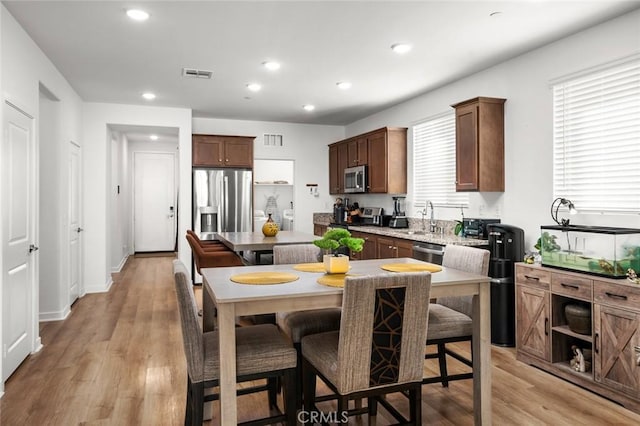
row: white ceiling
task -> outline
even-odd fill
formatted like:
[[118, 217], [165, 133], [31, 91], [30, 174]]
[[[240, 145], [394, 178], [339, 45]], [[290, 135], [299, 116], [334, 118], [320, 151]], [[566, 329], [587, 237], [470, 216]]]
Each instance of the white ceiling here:
[[[602, 22], [640, 7], [640, 1], [529, 1], [234, 1], [155, 1], [1, 1], [56, 66], [85, 101], [130, 104], [145, 104], [191, 108], [194, 116], [305, 123], [344, 125], [597, 23]], [[182, 78], [181, 73], [183, 66], [214, 71], [212, 80]], [[148, 11], [152, 16], [143, 24], [126, 18], [125, 10], [135, 6]], [[396, 42], [410, 42], [414, 49], [401, 57], [389, 48]], [[260, 65], [269, 58], [282, 62], [280, 71], [270, 73]], [[249, 92], [244, 85], [256, 81], [264, 87], [259, 93]], [[338, 90], [336, 83], [344, 80], [352, 81], [353, 87], [346, 91]], [[155, 92], [158, 98], [150, 103], [139, 96], [145, 91]], [[302, 110], [302, 104], [315, 104], [316, 110], [310, 113]], [[502, 12], [494, 18], [489, 15], [494, 12]]]

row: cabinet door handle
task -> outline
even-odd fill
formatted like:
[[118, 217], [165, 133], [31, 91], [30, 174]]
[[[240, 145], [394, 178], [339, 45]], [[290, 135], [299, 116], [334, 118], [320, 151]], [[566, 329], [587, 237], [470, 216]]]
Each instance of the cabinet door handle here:
[[594, 350], [597, 355], [599, 352], [599, 333], [595, 332]]
[[567, 288], [571, 288], [577, 290], [579, 289], [579, 286], [571, 284], [561, 283], [561, 286]]
[[545, 335], [548, 336], [549, 334], [549, 318], [545, 318]]
[[540, 281], [540, 278], [538, 277], [528, 275], [524, 275], [524, 276], [527, 280]]
[[608, 297], [621, 300], [627, 300], [627, 296], [623, 295], [619, 295], [614, 293], [606, 292], [605, 291], [605, 295]]

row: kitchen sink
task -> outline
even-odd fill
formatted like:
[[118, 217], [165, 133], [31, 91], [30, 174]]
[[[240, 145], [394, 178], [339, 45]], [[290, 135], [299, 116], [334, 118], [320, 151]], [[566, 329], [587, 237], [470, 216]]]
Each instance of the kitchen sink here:
[[417, 231], [411, 230], [402, 231], [402, 232], [408, 235], [426, 235], [430, 233], [426, 231], [417, 230], [419, 231]]

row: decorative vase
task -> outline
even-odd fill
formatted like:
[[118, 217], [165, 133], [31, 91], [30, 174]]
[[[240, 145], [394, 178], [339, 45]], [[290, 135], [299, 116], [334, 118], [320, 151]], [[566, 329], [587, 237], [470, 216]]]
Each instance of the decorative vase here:
[[349, 257], [345, 255], [335, 255], [329, 254], [323, 256], [324, 266], [326, 272], [330, 274], [343, 274], [348, 272], [349, 268]]
[[278, 225], [272, 218], [272, 214], [270, 213], [269, 212], [267, 221], [263, 224], [262, 229], [263, 234], [267, 237], [271, 237], [275, 236], [278, 232], [279, 230]]

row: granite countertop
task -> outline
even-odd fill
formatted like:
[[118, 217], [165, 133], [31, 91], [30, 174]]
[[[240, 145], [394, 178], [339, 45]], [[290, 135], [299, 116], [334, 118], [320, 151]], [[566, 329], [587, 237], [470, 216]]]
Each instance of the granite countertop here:
[[348, 229], [352, 231], [368, 233], [419, 242], [425, 242], [443, 245], [452, 244], [470, 246], [484, 246], [488, 245], [488, 240], [485, 240], [459, 237], [451, 234], [427, 233], [410, 229], [395, 229], [386, 227], [366, 226], [349, 226]]
[[[451, 230], [453, 226], [445, 226], [445, 220], [439, 223], [447, 232], [441, 233], [423, 233], [421, 227], [416, 228], [411, 226], [404, 229], [397, 229], [385, 227], [353, 225], [347, 227], [351, 231], [362, 232], [419, 242], [424, 242], [443, 245], [452, 244], [470, 246], [488, 246], [488, 240], [457, 237]], [[333, 217], [331, 213], [314, 213], [314, 224], [329, 226]], [[421, 222], [410, 219], [410, 225], [416, 224], [419, 227]], [[448, 225], [455, 226], [455, 222], [451, 221]]]

